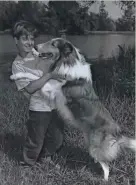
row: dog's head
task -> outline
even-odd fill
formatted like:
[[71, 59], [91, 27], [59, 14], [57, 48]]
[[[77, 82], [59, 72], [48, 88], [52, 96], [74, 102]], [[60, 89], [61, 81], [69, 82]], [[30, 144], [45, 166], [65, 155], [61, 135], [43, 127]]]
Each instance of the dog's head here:
[[76, 62], [81, 60], [81, 54], [80, 56], [79, 51], [73, 44], [66, 40], [61, 38], [55, 38], [45, 43], [39, 44], [37, 46], [37, 51], [39, 52], [39, 56], [44, 59], [48, 59], [49, 60], [54, 61], [54, 65], [60, 66], [62, 63], [69, 66], [73, 66]]
[[37, 46], [37, 50], [39, 54], [40, 57], [50, 65], [50, 71], [54, 71], [54, 70], [58, 73], [67, 76], [71, 76], [73, 80], [74, 79], [84, 78], [88, 80], [91, 80], [91, 76], [90, 65], [86, 63], [85, 59], [83, 56], [75, 46], [70, 42], [62, 38], [55, 38], [45, 43], [39, 44]]

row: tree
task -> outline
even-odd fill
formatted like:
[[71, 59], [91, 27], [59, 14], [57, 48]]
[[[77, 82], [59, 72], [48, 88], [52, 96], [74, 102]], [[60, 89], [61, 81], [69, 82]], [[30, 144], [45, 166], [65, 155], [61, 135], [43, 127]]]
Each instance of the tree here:
[[120, 1], [115, 3], [118, 5], [119, 5], [123, 13], [123, 14], [122, 18], [119, 18], [116, 23], [117, 31], [134, 31], [135, 29], [135, 1]]
[[106, 6], [104, 2], [105, 1], [101, 1], [99, 9], [98, 19], [97, 22], [98, 22], [97, 25], [97, 30], [102, 31], [115, 31], [116, 29], [115, 23], [108, 15], [108, 13], [105, 8]]
[[123, 10], [124, 12], [125, 9], [129, 7], [130, 8], [135, 8], [135, 1], [133, 0], [129, 1], [125, 1], [117, 0], [119, 1], [115, 1], [115, 4], [119, 5], [122, 11]]
[[91, 20], [89, 18], [88, 11], [89, 7], [96, 1], [77, 2], [79, 1], [49, 1], [48, 5], [50, 10], [51, 10], [55, 13], [56, 19], [57, 19], [59, 24], [58, 25], [59, 29], [67, 29], [67, 33], [70, 33], [75, 34], [73, 33], [79, 34], [83, 34], [86, 28], [90, 24]]
[[114, 24], [114, 23], [108, 16], [108, 14], [106, 10], [105, 11], [105, 6], [104, 1], [101, 2], [100, 11], [99, 15], [91, 12], [90, 14], [89, 9], [96, 1], [51, 1], [47, 2], [43, 1], [18, 1], [18, 3], [17, 3], [13, 1], [3, 1], [1, 2], [0, 3], [0, 29], [3, 30], [9, 28], [11, 28], [16, 21], [21, 19], [30, 21], [31, 22], [43, 33], [48, 33], [56, 36], [57, 35], [59, 34], [59, 30], [67, 30], [68, 35], [69, 34], [81, 34], [88, 33], [88, 31], [95, 30], [113, 30]]
[[17, 6], [16, 2], [12, 1], [1, 1], [0, 4], [0, 30], [8, 29], [11, 28], [19, 14], [19, 11], [17, 10]]
[[107, 30], [107, 23], [108, 13], [105, 9], [105, 5], [104, 1], [101, 1], [101, 3], [99, 9], [99, 26], [98, 30], [103, 31]]
[[69, 23], [70, 15], [72, 13], [76, 11], [79, 7], [79, 6], [78, 2], [74, 1], [49, 1], [48, 5], [50, 10], [55, 13], [56, 18], [59, 22], [59, 28], [61, 29], [65, 29], [68, 23]]
[[32, 22], [39, 30], [39, 31], [43, 32], [44, 31], [46, 33], [48, 31], [49, 27], [48, 21], [45, 19], [43, 18], [46, 17], [47, 12], [46, 5], [37, 1], [19, 1], [18, 4], [18, 9], [20, 10], [21, 18], [28, 21]]

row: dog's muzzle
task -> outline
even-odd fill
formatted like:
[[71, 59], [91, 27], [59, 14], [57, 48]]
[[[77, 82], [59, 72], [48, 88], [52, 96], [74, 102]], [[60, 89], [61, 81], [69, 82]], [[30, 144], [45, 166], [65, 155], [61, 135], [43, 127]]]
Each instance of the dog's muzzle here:
[[39, 57], [43, 59], [49, 59], [53, 57], [53, 54], [51, 53], [39, 53]]

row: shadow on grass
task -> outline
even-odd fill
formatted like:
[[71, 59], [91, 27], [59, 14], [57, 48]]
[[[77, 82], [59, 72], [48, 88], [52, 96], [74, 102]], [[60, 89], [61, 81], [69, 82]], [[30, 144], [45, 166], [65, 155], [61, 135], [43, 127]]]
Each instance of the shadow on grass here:
[[[53, 158], [54, 161], [60, 163], [60, 165], [73, 170], [77, 170], [83, 168], [85, 165], [87, 169], [93, 173], [101, 174], [102, 172], [101, 168], [99, 164], [94, 162], [94, 161], [84, 149], [78, 148], [77, 147], [75, 148], [66, 144], [65, 145], [61, 147], [61, 148], [57, 153], [57, 155], [54, 155]], [[18, 162], [22, 159], [22, 149], [25, 141], [25, 137], [23, 136], [18, 135], [14, 135], [10, 133], [8, 133], [4, 135], [0, 135], [0, 138], [1, 154], [4, 153], [8, 156], [9, 160], [15, 161]]]
[[[94, 171], [95, 172], [101, 171], [100, 165], [94, 162], [94, 161], [89, 155], [87, 152], [80, 148], [75, 148], [71, 146], [69, 146], [65, 144], [58, 152], [57, 155], [57, 160], [58, 160], [61, 158], [66, 159], [65, 166], [71, 169], [76, 169], [81, 168], [85, 166], [89, 169]], [[22, 149], [25, 139], [23, 136], [18, 135], [14, 135], [10, 133], [5, 134], [7, 135], [0, 135], [0, 142], [1, 150], [6, 154], [7, 154], [10, 160], [13, 160], [18, 162], [21, 159], [22, 155]], [[55, 160], [56, 157], [55, 156], [53, 160]], [[63, 164], [61, 165], [64, 165], [64, 161], [63, 159]]]
[[19, 162], [22, 156], [21, 157], [22, 151], [22, 147], [24, 143], [25, 139], [23, 136], [18, 135], [14, 135], [10, 133], [8, 133], [4, 135], [0, 135], [0, 145], [2, 152], [8, 155], [9, 159], [9, 160], [13, 160], [17, 162]]
[[87, 170], [93, 173], [101, 174], [102, 172], [102, 171], [101, 167], [99, 163], [95, 163], [93, 159], [93, 158], [90, 157], [88, 152], [81, 148], [72, 146], [68, 146], [66, 143], [65, 146], [64, 146], [59, 150], [57, 154], [58, 154], [58, 159], [60, 164], [61, 163], [60, 159], [61, 157], [64, 161], [65, 159], [65, 167], [69, 168], [73, 170], [77, 170], [83, 168], [85, 166]]

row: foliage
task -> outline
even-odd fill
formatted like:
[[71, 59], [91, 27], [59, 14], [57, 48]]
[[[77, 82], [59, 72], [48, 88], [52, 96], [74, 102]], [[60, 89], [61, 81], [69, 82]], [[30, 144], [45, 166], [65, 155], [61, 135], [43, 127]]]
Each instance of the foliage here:
[[48, 34], [49, 33], [56, 36], [59, 34], [59, 30], [67, 30], [67, 34], [83, 34], [87, 33], [92, 30], [105, 31], [115, 31], [117, 26], [117, 31], [129, 31], [127, 30], [133, 31], [135, 28], [135, 16], [133, 11], [135, 3], [131, 1], [128, 2], [120, 1], [116, 3], [121, 9], [124, 13], [122, 17], [117, 20], [116, 22], [109, 17], [108, 13], [105, 9], [105, 5], [104, 1], [99, 2], [100, 4], [99, 13], [90, 12], [90, 7], [95, 3], [99, 3], [96, 1], [48, 1], [50, 2], [42, 1], [17, 1], [19, 2], [11, 1], [0, 1], [0, 30], [10, 29], [14, 24], [17, 21], [21, 19], [30, 21], [36, 25], [40, 32]]
[[107, 61], [103, 61], [101, 60], [97, 63], [92, 66], [93, 79], [94, 81], [95, 88], [99, 95], [100, 95], [101, 92], [100, 89], [103, 89], [104, 93], [106, 96], [110, 94], [112, 92], [111, 91], [121, 98], [124, 94], [125, 95], [129, 98], [133, 98], [135, 94], [135, 47], [128, 46], [128, 47], [123, 46], [119, 46], [119, 51], [117, 55], [112, 57], [111, 59]]
[[58, 25], [59, 29], [66, 29], [67, 31], [67, 33], [70, 33], [75, 34], [73, 33], [79, 34], [83, 34], [85, 30], [85, 28], [91, 24], [91, 19], [89, 19], [88, 11], [89, 7], [96, 1], [84, 2], [80, 3], [76, 1], [49, 1], [48, 5], [49, 9], [50, 10], [55, 13], [56, 18], [58, 21]]
[[116, 3], [121, 7], [122, 13], [123, 11], [123, 16], [116, 21], [117, 32], [118, 31], [134, 31], [135, 29], [135, 1], [120, 1]]
[[116, 4], [120, 6], [122, 10], [125, 10], [127, 6], [127, 9], [129, 7], [130, 8], [135, 7], [135, 1], [134, 0], [128, 1], [123, 1], [119, 0], [114, 2], [116, 3]]
[[134, 31], [135, 29], [135, 17], [134, 15], [131, 19], [127, 19], [127, 18], [123, 16], [123, 17], [118, 19], [116, 22], [116, 30], [119, 31]]
[[119, 52], [117, 56], [113, 58], [115, 58], [115, 63], [114, 70], [113, 81], [115, 81], [114, 86], [116, 89], [120, 89], [120, 95], [124, 93], [128, 96], [130, 97], [134, 97], [135, 91], [134, 86], [135, 88], [135, 47], [130, 47], [132, 46], [125, 47], [125, 45], [122, 46], [119, 46]]
[[13, 24], [16, 20], [16, 16], [17, 18], [19, 14], [19, 10], [17, 10], [17, 4], [13, 1], [1, 1], [0, 4], [0, 30], [2, 30], [6, 29], [11, 28]]
[[99, 9], [98, 23], [99, 21], [98, 26], [99, 24], [98, 30], [100, 31], [104, 31], [108, 30], [111, 31], [115, 31], [114, 21], [110, 18], [109, 19], [108, 13], [105, 9], [106, 6], [104, 2], [105, 1], [101, 1], [101, 3]]

